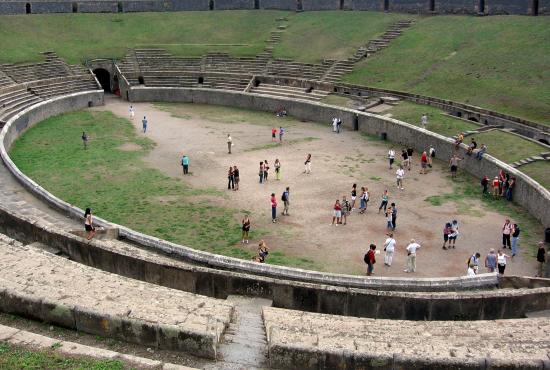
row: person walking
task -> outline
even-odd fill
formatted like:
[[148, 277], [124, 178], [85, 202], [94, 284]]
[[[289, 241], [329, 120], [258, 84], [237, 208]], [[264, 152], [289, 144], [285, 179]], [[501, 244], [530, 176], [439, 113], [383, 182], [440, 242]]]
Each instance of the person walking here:
[[85, 151], [87, 148], [88, 137], [86, 133], [83, 131], [81, 138], [83, 142], [83, 145]]
[[131, 105], [130, 104], [129, 111], [129, 115], [132, 121], [134, 118], [135, 114], [135, 110], [133, 106]]
[[395, 203], [392, 202], [391, 204], [392, 216], [392, 230], [395, 230], [396, 226], [396, 220], [398, 211]]
[[288, 212], [289, 210], [289, 202], [290, 196], [289, 187], [286, 187], [286, 188], [281, 197], [283, 202], [284, 208], [282, 214], [286, 216], [290, 215], [289, 214]]
[[280, 159], [276, 159], [274, 163], [275, 172], [276, 180], [279, 181], [280, 179], [281, 164], [279, 160]]
[[388, 266], [391, 266], [395, 249], [396, 243], [395, 239], [393, 237], [393, 233], [391, 232], [387, 234], [388, 238], [385, 240], [384, 245], [385, 256], [384, 259], [384, 264]]
[[362, 192], [360, 200], [360, 212], [358, 213], [362, 214], [366, 212], [367, 210], [368, 203], [369, 199], [369, 195], [368, 190], [366, 187], [363, 187], [361, 188]]
[[143, 133], [146, 133], [148, 125], [148, 121], [145, 115], [142, 120], [142, 127]]
[[285, 131], [283, 127], [281, 126], [279, 129], [279, 140], [281, 144], [283, 142], [283, 138]]
[[311, 154], [308, 154], [305, 161], [304, 166], [305, 166], [304, 173], [309, 174], [311, 173]]
[[347, 217], [350, 213], [350, 209], [351, 210], [349, 201], [347, 200], [345, 195], [343, 195], [342, 198], [341, 206], [342, 208], [341, 223], [344, 225], [348, 224], [347, 223]]
[[270, 204], [271, 202], [271, 209], [272, 221], [274, 224], [277, 220], [276, 216], [277, 212], [276, 213], [277, 207], [277, 201], [274, 193], [271, 193]]
[[186, 175], [189, 173], [189, 158], [188, 156], [184, 154], [181, 161], [182, 166], [183, 170], [183, 174]]
[[449, 235], [449, 248], [455, 249], [456, 245], [456, 241], [458, 237], [459, 233], [459, 225], [457, 220], [456, 219], [451, 222], [451, 232]]
[[352, 212], [355, 208], [356, 199], [357, 191], [357, 185], [354, 183], [352, 186], [351, 195], [351, 199], [350, 212]]
[[511, 240], [512, 258], [516, 256], [518, 252], [517, 249], [517, 245], [521, 231], [519, 225], [515, 222], [512, 227], [512, 232], [511, 236], [512, 236]]
[[231, 135], [228, 132], [227, 136], [227, 140], [228, 154], [232, 154], [231, 150], [233, 145], [233, 143]]
[[263, 181], [266, 182], [267, 182], [268, 176], [268, 172], [270, 168], [267, 160], [264, 160], [263, 175]]
[[337, 199], [333, 207], [333, 216], [331, 225], [339, 226], [337, 225], [340, 223], [341, 217], [341, 206], [339, 200]]
[[271, 131], [272, 135], [272, 142], [275, 142], [276, 140], [277, 130], [274, 126]]
[[408, 155], [405, 148], [404, 150], [403, 148], [401, 156], [402, 158], [402, 164], [404, 168], [408, 168], [410, 171], [410, 166], [408, 165], [409, 161], [408, 159]]
[[386, 210], [388, 204], [389, 198], [389, 194], [387, 189], [385, 189], [383, 194], [382, 196], [381, 203], [378, 210], [378, 214], [383, 208], [385, 214]]
[[405, 172], [402, 166], [400, 165], [396, 172], [396, 178], [397, 188], [401, 189], [399, 190], [404, 190], [403, 183]]
[[507, 261], [506, 259], [510, 257], [501, 250], [498, 251], [497, 260], [498, 270], [500, 275], [503, 275], [505, 270]]
[[408, 147], [407, 149], [408, 161], [409, 171], [411, 167], [413, 163], [412, 164], [413, 159], [413, 155], [414, 151], [412, 147]]
[[96, 233], [96, 229], [93, 223], [93, 219], [92, 212], [90, 208], [86, 208], [84, 216], [84, 222], [85, 230], [87, 234], [87, 240], [91, 240], [95, 235]]
[[421, 117], [421, 125], [424, 130], [426, 129], [428, 122], [428, 117], [426, 113], [424, 113]]
[[423, 151], [421, 155], [421, 167], [420, 174], [427, 174], [428, 158], [426, 151]]
[[234, 191], [238, 191], [239, 190], [240, 176], [240, 172], [237, 166], [233, 166], [234, 184]]
[[507, 247], [511, 249], [511, 237], [513, 226], [510, 221], [509, 219], [506, 219], [504, 224], [502, 228], [502, 249], [506, 249]]
[[260, 162], [259, 171], [259, 183], [261, 184], [263, 183], [264, 173], [264, 163], [262, 162]]
[[374, 265], [376, 262], [375, 255], [376, 245], [374, 244], [370, 244], [369, 251], [365, 254], [364, 259], [364, 261], [367, 265], [367, 276], [371, 276], [373, 273], [374, 269]]
[[332, 122], [333, 132], [336, 133], [337, 133], [337, 118], [335, 117], [333, 117]]
[[247, 215], [246, 214], [242, 220], [242, 241], [243, 245], [244, 243], [248, 244], [249, 242], [249, 233], [251, 225], [250, 217]]
[[[449, 239], [449, 235], [451, 234], [451, 223], [447, 222], [444, 227], [443, 232], [443, 236], [444, 242], [442, 248], [442, 249], [447, 250], [447, 249], [446, 245]], [[449, 245], [450, 247], [450, 244]]]
[[392, 166], [394, 162], [395, 158], [395, 152], [393, 148], [390, 148], [388, 152], [389, 168], [390, 169], [392, 169]]
[[234, 172], [233, 167], [230, 166], [228, 172], [228, 185], [227, 189], [230, 190], [230, 189], [234, 189]]
[[540, 241], [538, 244], [537, 257], [537, 272], [536, 277], [543, 277], [543, 270], [544, 264], [546, 261], [546, 251], [544, 246], [544, 242]]
[[416, 243], [415, 239], [411, 239], [409, 244], [406, 248], [407, 252], [407, 268], [403, 271], [409, 273], [417, 271], [416, 270], [416, 254], [418, 249], [421, 248], [420, 244]]
[[489, 253], [485, 258], [485, 266], [487, 269], [489, 273], [494, 273], [497, 267], [497, 256], [495, 252], [494, 248], [491, 248]]
[[393, 219], [393, 210], [391, 206], [389, 207], [388, 207], [385, 213], [385, 215], [387, 223], [387, 230], [394, 230]]
[[435, 159], [436, 152], [432, 145], [430, 145], [428, 152], [428, 167], [431, 168], [432, 168], [433, 162], [434, 157]]
[[458, 166], [458, 162], [463, 159], [457, 157], [459, 156], [455, 154], [454, 153], [449, 162], [451, 174], [452, 179], [456, 178]]

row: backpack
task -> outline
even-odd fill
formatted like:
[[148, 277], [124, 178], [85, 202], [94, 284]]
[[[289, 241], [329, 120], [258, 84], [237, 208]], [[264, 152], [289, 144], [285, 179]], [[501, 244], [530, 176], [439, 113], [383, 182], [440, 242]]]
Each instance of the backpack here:
[[369, 258], [368, 253], [364, 255], [364, 262], [367, 264], [371, 263], [370, 262]]
[[281, 199], [283, 202], [287, 200], [286, 193], [287, 192], [283, 192], [281, 196]]

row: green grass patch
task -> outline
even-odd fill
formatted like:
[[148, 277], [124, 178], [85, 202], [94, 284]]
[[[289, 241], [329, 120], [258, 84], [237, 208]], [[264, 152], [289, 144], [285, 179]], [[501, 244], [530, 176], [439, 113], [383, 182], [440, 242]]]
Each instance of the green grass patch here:
[[427, 129], [433, 132], [449, 137], [456, 135], [461, 132], [477, 129], [479, 126], [469, 122], [443, 114], [445, 112], [436, 108], [405, 101], [402, 101], [385, 113], [391, 113], [393, 118], [409, 123], [416, 126], [421, 126], [421, 117], [425, 112], [428, 116], [428, 122]]
[[391, 42], [388, 48], [359, 64], [353, 72], [344, 78], [347, 82], [400, 90], [455, 100], [476, 105], [547, 124], [550, 116], [550, 90], [547, 83], [550, 79], [550, 42], [550, 19], [545, 17], [501, 16], [481, 17], [441, 16], [421, 18], [400, 37]]
[[59, 369], [82, 370], [122, 370], [126, 368], [121, 361], [113, 360], [98, 360], [79, 358], [68, 357], [55, 353], [56, 348], [52, 348], [52, 351], [31, 351], [4, 343], [0, 343], [0, 369], [12, 370], [27, 369]]
[[351, 109], [352, 108], [360, 104], [358, 101], [353, 99], [337, 95], [329, 94], [321, 100], [322, 103]]
[[537, 161], [517, 168], [524, 173], [532, 178], [547, 189], [550, 189], [550, 162], [546, 161]]
[[[519, 136], [508, 133], [498, 130], [488, 132], [474, 135], [478, 144], [484, 143], [487, 145], [488, 149], [487, 153], [507, 163], [511, 163], [535, 155], [537, 155], [548, 150], [547, 148], [534, 142], [525, 139]], [[468, 142], [469, 138], [465, 138], [465, 142]]]

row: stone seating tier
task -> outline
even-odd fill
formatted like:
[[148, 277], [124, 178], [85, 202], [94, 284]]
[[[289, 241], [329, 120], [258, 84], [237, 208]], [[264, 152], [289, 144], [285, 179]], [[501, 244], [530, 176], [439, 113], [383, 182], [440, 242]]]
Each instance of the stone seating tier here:
[[252, 93], [265, 94], [269, 95], [287, 97], [297, 99], [301, 99], [317, 101], [322, 99], [328, 95], [327, 91], [314, 90], [308, 93], [305, 88], [263, 83], [256, 87], [252, 87], [250, 91]]

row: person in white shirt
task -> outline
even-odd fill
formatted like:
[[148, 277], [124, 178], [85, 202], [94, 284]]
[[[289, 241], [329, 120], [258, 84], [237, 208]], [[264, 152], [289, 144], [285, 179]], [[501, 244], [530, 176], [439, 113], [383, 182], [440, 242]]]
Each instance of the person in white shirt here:
[[421, 246], [417, 243], [416, 243], [414, 239], [410, 239], [410, 243], [406, 248], [408, 257], [407, 260], [407, 267], [404, 271], [408, 273], [411, 272], [415, 272], [416, 270], [416, 252]]
[[130, 117], [133, 121], [135, 114], [135, 110], [133, 106], [131, 105], [130, 104], [129, 113]]
[[396, 172], [396, 175], [397, 187], [401, 189], [402, 190], [404, 189], [403, 184], [403, 180], [405, 172], [402, 166], [400, 165]]
[[393, 148], [391, 148], [388, 153], [389, 165], [389, 169], [392, 169], [392, 166], [395, 159], [395, 152]]
[[476, 273], [474, 269], [474, 265], [472, 264], [470, 264], [467, 270], [467, 275], [468, 277], [472, 276], [476, 276]]
[[428, 118], [426, 113], [424, 113], [421, 118], [421, 124], [423, 129], [426, 129], [426, 127], [428, 123]]
[[228, 155], [229, 154], [231, 154], [231, 149], [233, 144], [232, 139], [232, 138], [229, 133], [227, 136]]
[[333, 132], [337, 132], [337, 122], [338, 122], [336, 117], [335, 116], [332, 120]]
[[385, 253], [384, 264], [388, 266], [391, 266], [395, 249], [396, 242], [394, 238], [393, 237], [393, 233], [387, 233], [388, 237], [384, 243], [384, 249]]

